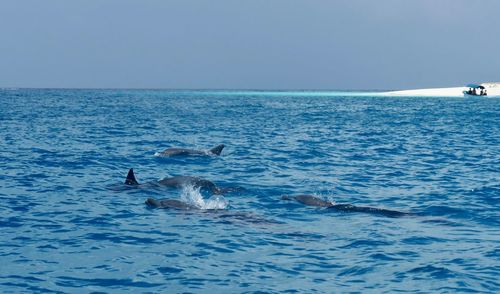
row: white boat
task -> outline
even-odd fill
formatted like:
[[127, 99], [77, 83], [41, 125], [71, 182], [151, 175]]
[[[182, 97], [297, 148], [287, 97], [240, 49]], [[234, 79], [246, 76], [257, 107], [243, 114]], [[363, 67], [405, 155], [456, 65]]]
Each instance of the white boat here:
[[466, 86], [470, 89], [463, 92], [464, 97], [476, 97], [487, 96], [487, 92], [485, 87], [479, 84], [469, 84]]

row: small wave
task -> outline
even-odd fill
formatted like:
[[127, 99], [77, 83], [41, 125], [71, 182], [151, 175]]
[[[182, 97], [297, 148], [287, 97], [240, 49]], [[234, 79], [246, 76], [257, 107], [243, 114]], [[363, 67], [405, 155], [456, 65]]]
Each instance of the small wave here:
[[151, 283], [143, 281], [139, 281], [128, 278], [120, 279], [115, 279], [95, 278], [89, 279], [65, 276], [56, 277], [55, 284], [64, 287], [79, 288], [92, 286], [97, 287], [103, 287], [109, 289], [109, 287], [131, 287], [148, 288], [160, 286], [162, 284], [155, 283]]
[[205, 201], [200, 191], [201, 187], [195, 187], [191, 185], [186, 185], [188, 186], [184, 186], [181, 192], [181, 200], [187, 203], [195, 206], [200, 209], [207, 210], [222, 209], [226, 209], [229, 204], [227, 200], [222, 196], [220, 195], [214, 195]]
[[446, 279], [456, 277], [456, 273], [449, 269], [445, 267], [441, 267], [432, 265], [427, 265], [425, 266], [417, 267], [410, 270], [406, 273], [415, 274], [425, 274], [429, 275], [434, 278], [439, 279]]

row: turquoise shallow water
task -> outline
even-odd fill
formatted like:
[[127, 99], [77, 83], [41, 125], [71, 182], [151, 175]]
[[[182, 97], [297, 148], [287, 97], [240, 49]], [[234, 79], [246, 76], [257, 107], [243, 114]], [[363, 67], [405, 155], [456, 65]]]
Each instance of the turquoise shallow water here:
[[[169, 292], [215, 293], [268, 292], [330, 293], [335, 292], [498, 292], [500, 267], [499, 201], [500, 197], [500, 99], [370, 97], [369, 93], [174, 91], [148, 90], [20, 90], [0, 90], [0, 167], [0, 292]], [[122, 184], [129, 168], [134, 168], [138, 181], [146, 182], [177, 175], [199, 176], [223, 187], [241, 187], [245, 189], [222, 196], [228, 204], [217, 210], [176, 210], [147, 208], [144, 202], [147, 198], [201, 199], [207, 203], [212, 195], [187, 189], [182, 190], [161, 188], [128, 189]], [[386, 208], [416, 214], [397, 218], [363, 213], [348, 213], [306, 206], [280, 200], [282, 194], [313, 194], [340, 203]], [[220, 157], [157, 158], [154, 153], [169, 147], [210, 148], [221, 143], [227, 145]]]

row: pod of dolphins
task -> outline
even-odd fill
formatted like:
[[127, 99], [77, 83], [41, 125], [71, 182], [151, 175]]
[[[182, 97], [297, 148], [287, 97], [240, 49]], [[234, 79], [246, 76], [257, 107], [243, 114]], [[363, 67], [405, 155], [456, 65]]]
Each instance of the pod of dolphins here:
[[[304, 194], [305, 195], [282, 195], [281, 200], [293, 201], [308, 206], [319, 207], [334, 211], [345, 212], [356, 212], [365, 213], [389, 217], [399, 217], [413, 215], [412, 213], [398, 211], [381, 208], [364, 206], [358, 206], [350, 204], [339, 204], [325, 200], [317, 196]], [[148, 182], [140, 185], [136, 178], [133, 169], [129, 169], [126, 179], [124, 184], [130, 186], [160, 186], [176, 188], [180, 188], [188, 186], [215, 194], [222, 194], [241, 190], [241, 188], [221, 188], [216, 186], [213, 182], [196, 177], [186, 176], [177, 176], [165, 178], [158, 181]], [[161, 152], [155, 153], [155, 156], [162, 157], [187, 156], [219, 156], [225, 146], [221, 144], [207, 151], [179, 148], [169, 148]], [[191, 210], [198, 209], [197, 206], [174, 199], [160, 199], [148, 198], [144, 203], [153, 208], [168, 208], [184, 210]]]

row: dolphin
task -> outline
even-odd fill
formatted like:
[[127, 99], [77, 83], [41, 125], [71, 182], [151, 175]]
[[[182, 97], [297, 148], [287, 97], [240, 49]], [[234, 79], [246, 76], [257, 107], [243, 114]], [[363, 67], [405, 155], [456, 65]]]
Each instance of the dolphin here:
[[199, 208], [193, 205], [183, 202], [179, 200], [171, 199], [165, 199], [157, 200], [153, 198], [149, 198], [144, 202], [149, 206], [155, 208], [169, 208], [183, 210], [199, 209]]
[[283, 223], [273, 220], [267, 219], [257, 215], [251, 213], [236, 211], [229, 211], [225, 209], [200, 209], [199, 207], [174, 199], [168, 199], [168, 198], [157, 200], [153, 198], [148, 198], [145, 202], [146, 205], [152, 208], [165, 209], [173, 209], [186, 211], [190, 211], [198, 213], [203, 213], [203, 215], [211, 217], [212, 220], [217, 220], [226, 224], [229, 223], [237, 223], [241, 222], [262, 225], [266, 225], [281, 224]]
[[224, 144], [221, 144], [207, 151], [182, 148], [169, 148], [161, 152], [159, 152], [155, 153], [155, 156], [162, 157], [185, 156], [211, 156], [215, 155], [218, 156], [222, 153], [221, 152], [225, 146]]
[[413, 215], [410, 213], [403, 212], [381, 208], [361, 206], [357, 206], [350, 204], [336, 204], [330, 201], [327, 201], [313, 195], [298, 195], [292, 196], [288, 195], [284, 195], [280, 198], [283, 200], [293, 200], [308, 206], [325, 207], [325, 208], [343, 212], [357, 212], [366, 213], [385, 216], [390, 217], [400, 217], [409, 215]]
[[[243, 190], [243, 188], [236, 187], [220, 188], [216, 186], [213, 182], [196, 177], [188, 176], [176, 176], [172, 177], [168, 177], [155, 182], [147, 183], [151, 185], [158, 185], [167, 187], [178, 188], [182, 188], [187, 186], [191, 186], [196, 189], [199, 188], [213, 193], [214, 194], [221, 194]], [[126, 185], [134, 186], [138, 186], [140, 185], [136, 179], [133, 169], [131, 168], [128, 173], [125, 182]]]

